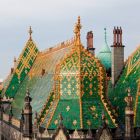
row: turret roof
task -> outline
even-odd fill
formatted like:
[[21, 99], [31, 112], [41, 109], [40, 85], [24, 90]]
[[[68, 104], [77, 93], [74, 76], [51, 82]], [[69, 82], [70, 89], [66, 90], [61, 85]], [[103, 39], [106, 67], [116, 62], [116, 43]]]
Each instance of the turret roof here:
[[105, 29], [105, 40], [104, 45], [101, 49], [97, 56], [99, 58], [101, 62], [105, 67], [107, 69], [111, 68], [111, 52], [107, 42], [106, 29], [105, 27], [104, 31]]

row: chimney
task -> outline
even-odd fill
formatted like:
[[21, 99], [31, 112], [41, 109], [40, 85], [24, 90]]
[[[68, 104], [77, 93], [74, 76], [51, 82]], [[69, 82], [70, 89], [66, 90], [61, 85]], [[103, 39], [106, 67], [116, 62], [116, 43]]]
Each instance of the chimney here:
[[121, 27], [119, 28], [120, 27], [116, 27], [118, 28], [114, 27], [113, 34], [113, 45], [111, 46], [112, 48], [112, 84], [114, 87], [123, 69], [124, 65], [124, 45], [122, 43], [122, 31]]
[[89, 31], [87, 34], [87, 50], [93, 55], [95, 55], [95, 48], [93, 48], [93, 35], [92, 31]]

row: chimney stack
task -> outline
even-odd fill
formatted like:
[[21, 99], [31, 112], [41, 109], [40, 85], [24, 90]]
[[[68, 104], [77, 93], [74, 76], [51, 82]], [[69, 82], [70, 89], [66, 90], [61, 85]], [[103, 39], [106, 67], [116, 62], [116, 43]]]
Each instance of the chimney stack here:
[[122, 43], [122, 28], [120, 27], [121, 28], [117, 27], [118, 28], [114, 27], [113, 34], [114, 35], [113, 40], [113, 45], [111, 46], [112, 48], [112, 84], [114, 87], [123, 69], [124, 65], [124, 45]]
[[93, 35], [92, 31], [89, 31], [87, 34], [87, 50], [93, 55], [95, 55], [95, 48], [93, 46]]

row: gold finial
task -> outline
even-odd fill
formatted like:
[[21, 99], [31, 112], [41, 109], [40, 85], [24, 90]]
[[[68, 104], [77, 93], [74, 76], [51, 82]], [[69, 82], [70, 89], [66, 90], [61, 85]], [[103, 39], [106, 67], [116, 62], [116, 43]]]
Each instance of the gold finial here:
[[32, 34], [33, 32], [31, 27], [30, 25], [29, 31], [30, 39], [32, 39]]
[[76, 46], [81, 45], [80, 32], [80, 31], [82, 27], [80, 21], [80, 16], [78, 16], [78, 21], [75, 26], [74, 30], [75, 36], [75, 44]]

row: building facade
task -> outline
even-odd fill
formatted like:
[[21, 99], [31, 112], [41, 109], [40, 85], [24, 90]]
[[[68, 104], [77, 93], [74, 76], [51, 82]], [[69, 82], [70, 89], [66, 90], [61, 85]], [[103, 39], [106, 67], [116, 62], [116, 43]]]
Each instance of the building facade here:
[[6, 140], [11, 139], [52, 139], [57, 140], [80, 139], [95, 139], [100, 140], [104, 139], [108, 140], [131, 139], [140, 139], [140, 82], [140, 47], [138, 47], [134, 53], [130, 56], [126, 62], [124, 62], [124, 47], [122, 44], [122, 29], [117, 27], [113, 30], [114, 35], [112, 51], [110, 49], [107, 43], [106, 32], [105, 28], [105, 44], [104, 46], [96, 57], [95, 50], [93, 43], [93, 34], [91, 31], [87, 33], [87, 48], [85, 49], [81, 42], [80, 35], [81, 25], [79, 16], [74, 29], [74, 38], [70, 40], [61, 43], [44, 51], [40, 52], [32, 38], [32, 29], [29, 30], [29, 38], [21, 54], [18, 59], [14, 59], [14, 66], [11, 70], [11, 72], [5, 80], [1, 89], [0, 116], [0, 120], [1, 126], [0, 130], [1, 134], [1, 138]]

